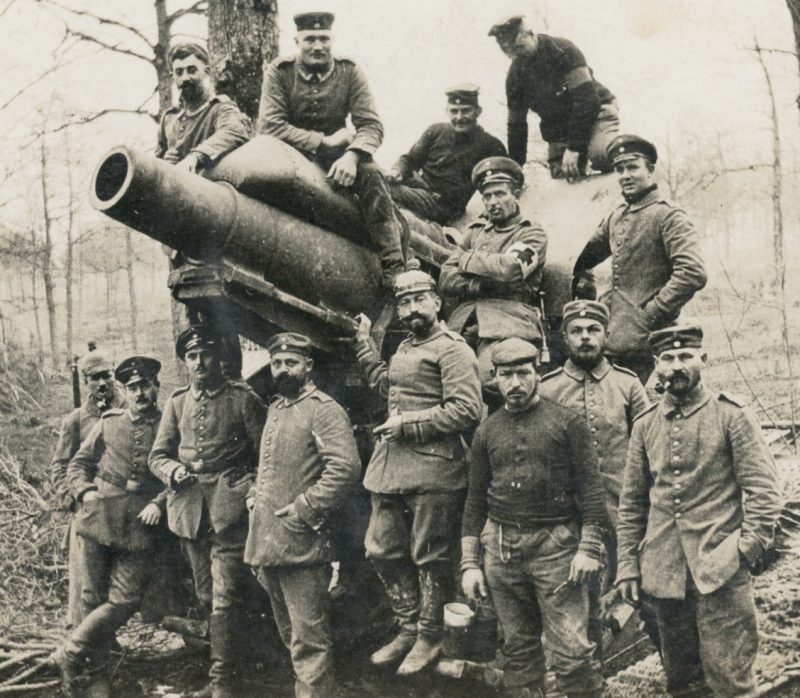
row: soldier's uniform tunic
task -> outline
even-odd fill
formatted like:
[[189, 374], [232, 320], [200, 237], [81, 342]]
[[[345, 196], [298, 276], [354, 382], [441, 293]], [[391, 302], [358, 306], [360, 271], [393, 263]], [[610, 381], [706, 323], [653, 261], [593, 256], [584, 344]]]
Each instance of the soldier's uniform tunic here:
[[612, 260], [611, 288], [599, 299], [608, 306], [610, 313], [606, 351], [612, 361], [635, 371], [644, 384], [652, 371], [654, 364], [647, 342], [648, 333], [673, 323], [686, 303], [705, 285], [707, 278], [701, 255], [696, 229], [683, 210], [664, 198], [655, 187], [636, 203], [623, 203], [605, 217], [577, 260], [574, 271], [578, 278], [610, 256]]
[[458, 297], [459, 304], [448, 318], [448, 327], [453, 331], [464, 334], [475, 348], [479, 360], [481, 383], [485, 386], [491, 382], [490, 346], [502, 339], [516, 337], [537, 343], [542, 338], [542, 327], [536, 302], [546, 260], [547, 236], [541, 226], [518, 214], [500, 226], [486, 221], [478, 221], [472, 224], [459, 248], [443, 264], [439, 281], [441, 295]]
[[253, 481], [257, 449], [264, 420], [264, 405], [251, 389], [225, 380], [213, 390], [200, 390], [192, 385], [177, 390], [166, 403], [161, 424], [149, 461], [151, 471], [169, 487], [174, 487], [173, 474], [182, 465], [198, 476], [196, 482], [169, 492], [167, 502], [169, 528], [178, 536], [190, 562], [210, 551], [213, 586], [212, 610], [225, 612], [240, 603], [241, 577], [244, 572], [243, 553], [247, 529], [245, 497]]
[[[257, 132], [272, 135], [295, 147], [326, 170], [347, 150], [359, 152], [361, 156], [352, 190], [357, 197], [371, 239], [379, 251], [385, 268], [392, 267], [399, 271], [403, 265], [401, 242], [404, 235], [402, 219], [391, 198], [387, 184], [380, 169], [371, 158], [383, 140], [383, 129], [365, 76], [361, 68], [348, 58], [334, 57], [327, 72], [320, 74], [307, 72], [296, 55], [274, 60], [264, 74]], [[342, 152], [322, 154], [320, 148], [323, 138], [345, 127], [349, 115], [356, 132], [353, 140]]]
[[[332, 636], [330, 627], [328, 586], [330, 579], [330, 562], [333, 558], [333, 534], [328, 525], [329, 514], [342, 503], [349, 490], [358, 482], [361, 466], [351, 424], [345, 412], [332, 398], [309, 382], [294, 399], [278, 396], [270, 404], [262, 437], [257, 481], [250, 494], [254, 499], [244, 561], [254, 567], [259, 581], [269, 594], [276, 622], [283, 642], [291, 652], [298, 696], [330, 696], [332, 689]], [[276, 516], [275, 511], [294, 503], [297, 515]]]
[[[129, 410], [113, 409], [104, 413], [69, 464], [67, 479], [69, 490], [78, 504], [74, 519], [77, 534], [82, 538], [81, 567], [83, 619], [68, 638], [65, 648], [71, 661], [77, 661], [91, 650], [105, 650], [103, 646], [137, 609], [143, 596], [149, 571], [152, 567], [152, 552], [156, 527], [145, 525], [136, 517], [151, 501], [164, 510], [166, 493], [161, 482], [149, 472], [147, 460], [161, 417], [160, 410], [151, 415], [136, 415]], [[97, 490], [97, 499], [82, 503], [83, 496], [90, 490]]]
[[[386, 588], [399, 624], [410, 633], [418, 633], [437, 639], [442, 633], [441, 607], [452, 579], [450, 564], [457, 544], [459, 522], [466, 484], [466, 467], [462, 433], [478, 423], [482, 410], [476, 358], [464, 340], [441, 323], [431, 337], [421, 340], [411, 337], [401, 343], [388, 366], [379, 360], [376, 348], [371, 341], [360, 344], [357, 349], [358, 358], [370, 387], [388, 399], [389, 415], [400, 414], [403, 418], [402, 438], [394, 442], [381, 440], [376, 445], [365, 475], [364, 487], [372, 493], [372, 512], [365, 542], [367, 556], [373, 560]], [[406, 598], [392, 598], [391, 589], [402, 587], [408, 592]], [[420, 585], [424, 596], [419, 604]]]
[[[67, 485], [67, 471], [69, 463], [102, 415], [104, 411], [125, 406], [125, 399], [116, 388], [107, 405], [100, 406], [90, 397], [78, 408], [74, 409], [65, 416], [60, 425], [59, 434], [51, 465], [51, 477], [56, 493], [58, 505], [65, 510], [74, 511], [75, 501]], [[82, 619], [82, 585], [80, 577], [80, 547], [82, 541], [77, 538], [74, 526], [71, 525], [69, 535], [69, 582], [67, 623], [75, 626]]]
[[776, 466], [752, 413], [737, 400], [724, 393], [712, 396], [701, 384], [681, 403], [667, 392], [662, 401], [638, 417], [633, 426], [618, 514], [618, 581], [640, 579], [643, 592], [654, 597], [669, 691], [676, 692], [704, 679], [717, 697], [757, 695], [752, 669], [758, 642], [755, 613], [747, 568], [741, 557], [754, 564], [771, 541], [782, 505]]
[[422, 217], [444, 225], [463, 214], [474, 191], [471, 181], [471, 174], [475, 164], [488, 157], [506, 155], [505, 147], [500, 140], [489, 134], [479, 126], [468, 133], [458, 133], [450, 123], [438, 123], [430, 126], [406, 154], [400, 157], [393, 167], [402, 174], [403, 182], [399, 184], [390, 184], [390, 191], [396, 203]]
[[175, 163], [186, 158], [191, 152], [204, 156], [204, 164], [211, 164], [249, 140], [252, 129], [249, 118], [242, 112], [230, 98], [224, 95], [212, 95], [206, 102], [193, 111], [189, 111], [183, 104], [167, 109], [160, 121], [156, 157]]

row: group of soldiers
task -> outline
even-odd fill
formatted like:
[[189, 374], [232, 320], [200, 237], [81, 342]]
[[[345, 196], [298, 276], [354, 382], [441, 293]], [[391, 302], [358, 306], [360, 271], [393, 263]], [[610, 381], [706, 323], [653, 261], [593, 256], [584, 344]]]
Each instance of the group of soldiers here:
[[[241, 696], [244, 588], [251, 571], [268, 595], [279, 634], [291, 654], [298, 696], [334, 696], [329, 584], [338, 549], [332, 516], [356, 487], [368, 491], [372, 508], [363, 546], [389, 601], [398, 632], [369, 659], [408, 677], [432, 665], [442, 652], [443, 606], [457, 597], [454, 562], [460, 560], [461, 593], [474, 601], [492, 600], [502, 634], [506, 693], [515, 696], [545, 696], [545, 651], [562, 691], [570, 698], [603, 695], [600, 616], [601, 572], [642, 615], [662, 658], [671, 695], [755, 696], [753, 668], [758, 638], [749, 575], [762, 570], [772, 547], [781, 498], [775, 465], [751, 411], [727, 393], [711, 394], [702, 383], [706, 358], [701, 327], [675, 324], [682, 307], [707, 281], [694, 228], [683, 210], [661, 196], [654, 180], [657, 149], [643, 138], [618, 134], [617, 104], [570, 41], [534, 33], [521, 16], [504, 20], [489, 31], [512, 61], [508, 77], [509, 150], [478, 126], [478, 89], [464, 84], [446, 92], [448, 123], [436, 124], [385, 174], [371, 158], [384, 135], [364, 75], [355, 62], [331, 55], [333, 14], [296, 15], [298, 56], [275, 60], [266, 71], [257, 131], [283, 139], [326, 169], [333, 185], [355, 193], [407, 337], [386, 363], [372, 338], [370, 318], [360, 315], [353, 348], [367, 385], [386, 401], [387, 419], [373, 429], [375, 444], [364, 475], [346, 410], [313, 383], [313, 343], [303, 335], [282, 332], [268, 342], [275, 396], [267, 407], [246, 384], [223, 374], [224, 340], [210, 325], [192, 325], [177, 338], [176, 351], [191, 380], [158, 408], [158, 360], [131, 356], [113, 368], [98, 352], [84, 358], [87, 402], [64, 419], [53, 472], [65, 505], [74, 511], [71, 552], [71, 633], [52, 657], [67, 695], [75, 695], [86, 662], [109, 651], [116, 631], [138, 608], [151, 567], [156, 525], [164, 518], [190, 563], [197, 597], [207, 613], [211, 652], [210, 683], [199, 695]], [[539, 377], [544, 328], [536, 300], [547, 260], [547, 234], [520, 211], [529, 108], [539, 114], [553, 177], [580, 178], [588, 166], [617, 173], [624, 201], [604, 218], [574, 266], [573, 299], [563, 307], [561, 331], [568, 355], [564, 366]], [[169, 54], [181, 101], [160, 122], [158, 156], [197, 174], [249, 138], [250, 125], [231, 100], [213, 92], [204, 48], [182, 43]], [[408, 264], [403, 209], [445, 225], [462, 214], [475, 188], [486, 210], [443, 266], [439, 280]], [[591, 268], [611, 257], [611, 289], [598, 302]], [[655, 368], [664, 396], [652, 404], [644, 386]], [[446, 323], [441, 320], [442, 297], [456, 300]]]

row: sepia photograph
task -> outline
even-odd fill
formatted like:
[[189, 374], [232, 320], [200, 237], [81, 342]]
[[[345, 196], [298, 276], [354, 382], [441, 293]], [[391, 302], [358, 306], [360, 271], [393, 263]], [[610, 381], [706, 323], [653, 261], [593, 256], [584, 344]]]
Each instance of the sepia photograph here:
[[800, 75], [800, 0], [0, 0], [0, 587], [0, 698], [459, 698], [800, 698]]

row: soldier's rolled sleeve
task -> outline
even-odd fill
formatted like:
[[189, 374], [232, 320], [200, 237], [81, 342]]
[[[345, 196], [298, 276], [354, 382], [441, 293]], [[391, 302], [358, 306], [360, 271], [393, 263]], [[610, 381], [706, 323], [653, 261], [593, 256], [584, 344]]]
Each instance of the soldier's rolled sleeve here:
[[729, 431], [734, 470], [737, 482], [745, 495], [743, 505], [744, 513], [738, 547], [752, 565], [758, 561], [766, 548], [772, 544], [779, 515], [782, 509], [782, 497], [780, 489], [780, 480], [776, 465], [753, 414], [747, 407], [736, 412], [729, 426]]
[[373, 340], [370, 338], [366, 340], [360, 341], [356, 344], [356, 356], [369, 388], [385, 399], [388, 398], [389, 390], [388, 367], [386, 363], [380, 360], [377, 348]]
[[323, 132], [304, 129], [291, 125], [288, 108], [288, 91], [275, 64], [268, 66], [263, 78], [257, 132], [274, 136], [300, 150], [313, 154], [317, 153], [324, 137]]
[[477, 424], [481, 416], [482, 402], [477, 360], [473, 352], [466, 343], [458, 341], [441, 354], [439, 362], [441, 374], [442, 394], [442, 402], [438, 405], [422, 410], [402, 412], [402, 431], [404, 436], [416, 442], [426, 442], [442, 435], [457, 434]]
[[166, 511], [167, 497], [168, 492], [167, 489], [163, 489], [148, 503], [157, 505], [163, 514]]
[[637, 579], [641, 577], [639, 562], [639, 550], [645, 535], [650, 504], [649, 492], [651, 484], [649, 478], [649, 464], [644, 444], [642, 430], [639, 424], [635, 422], [628, 448], [623, 483], [617, 517], [617, 538], [618, 558], [616, 583], [629, 579]]
[[582, 526], [579, 551], [597, 559], [601, 556], [603, 545], [603, 531], [607, 523], [603, 486], [599, 471], [597, 456], [592, 444], [592, 439], [589, 428], [584, 419], [577, 417], [568, 424], [570, 463], [572, 475], [572, 485], [577, 495], [577, 500], [582, 520]]
[[670, 278], [654, 298], [645, 305], [644, 311], [655, 323], [664, 318], [677, 316], [681, 308], [706, 284], [707, 276], [700, 252], [697, 231], [684, 211], [674, 208], [667, 215], [662, 225], [662, 237], [667, 254], [670, 260], [672, 270]]
[[323, 463], [323, 470], [319, 479], [310, 487], [295, 499], [295, 508], [299, 517], [313, 529], [319, 529], [325, 522], [331, 511], [341, 504], [348, 493], [358, 481], [360, 470], [360, 460], [351, 424], [344, 410], [333, 401], [320, 405], [312, 417], [312, 430], [319, 455]]
[[76, 501], [81, 501], [84, 494], [88, 491], [98, 489], [93, 481], [96, 475], [99, 461], [105, 449], [102, 420], [96, 423], [87, 437], [69, 463], [66, 476], [68, 489]]
[[383, 128], [366, 78], [360, 67], [356, 65], [353, 68], [349, 99], [350, 116], [356, 131], [355, 137], [347, 149], [358, 151], [371, 155], [378, 149], [382, 142], [383, 136]]
[[251, 126], [249, 118], [232, 103], [228, 102], [217, 102], [214, 120], [214, 133], [208, 138], [192, 148], [190, 152], [202, 154], [212, 163], [247, 142], [251, 135]]
[[173, 485], [173, 477], [176, 470], [183, 465], [177, 458], [180, 441], [180, 431], [178, 419], [172, 397], [166, 403], [158, 431], [148, 461], [150, 472], [168, 487]]

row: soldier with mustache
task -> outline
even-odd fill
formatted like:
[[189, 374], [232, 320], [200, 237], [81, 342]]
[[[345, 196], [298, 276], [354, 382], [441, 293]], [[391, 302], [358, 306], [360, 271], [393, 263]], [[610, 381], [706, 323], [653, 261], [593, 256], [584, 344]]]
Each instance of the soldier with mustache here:
[[633, 424], [618, 514], [617, 534], [619, 555], [617, 580], [623, 599], [638, 605], [646, 595], [654, 605], [661, 641], [662, 658], [670, 695], [757, 696], [753, 667], [757, 651], [758, 635], [750, 576], [762, 572], [772, 547], [782, 501], [777, 468], [754, 415], [740, 400], [725, 392], [713, 394], [703, 385], [702, 374], [707, 362], [701, 327], [685, 325], [665, 328], [649, 335], [649, 344], [656, 361], [657, 375], [667, 390], [662, 401], [642, 413]]
[[437, 319], [441, 304], [433, 278], [420, 270], [410, 270], [396, 277], [395, 292], [398, 319], [411, 331], [386, 366], [370, 336], [371, 322], [362, 314], [357, 335], [357, 356], [369, 386], [388, 401], [388, 418], [373, 431], [378, 438], [363, 483], [371, 495], [372, 511], [365, 541], [366, 552], [383, 584], [400, 631], [397, 636], [370, 656], [374, 665], [388, 665], [403, 659], [396, 673], [403, 675], [415, 674], [436, 660], [442, 645], [444, 603], [453, 599], [453, 566], [458, 544], [458, 526], [466, 489], [466, 465], [462, 434], [476, 425], [482, 412], [477, 360], [461, 336]]
[[247, 141], [251, 135], [251, 124], [249, 119], [228, 96], [215, 94], [210, 71], [208, 52], [197, 43], [181, 43], [170, 49], [169, 59], [173, 80], [180, 93], [179, 104], [166, 110], [159, 125], [156, 156], [194, 173], [202, 170]]
[[484, 217], [470, 225], [468, 232], [460, 246], [443, 264], [440, 277], [440, 288], [443, 295], [457, 298], [458, 305], [448, 318], [448, 326], [465, 337], [477, 354], [485, 400], [495, 405], [500, 402], [492, 382], [490, 351], [492, 345], [506, 338], [517, 337], [541, 345], [543, 330], [537, 301], [546, 259], [547, 236], [543, 229], [520, 212], [519, 201], [524, 180], [523, 168], [507, 157], [490, 157], [478, 163], [472, 171], [472, 184], [479, 190], [486, 209]]
[[208, 569], [210, 559], [212, 598], [204, 601], [210, 605], [209, 627], [211, 648], [210, 691], [212, 698], [231, 698], [240, 695], [239, 650], [239, 625], [242, 620], [242, 594], [248, 573], [243, 558], [248, 526], [245, 499], [255, 477], [258, 450], [265, 414], [265, 405], [246, 384], [226, 379], [221, 372], [221, 337], [212, 327], [195, 324], [180, 334], [176, 342], [176, 354], [185, 362], [191, 378], [190, 384], [174, 392], [165, 405], [163, 418], [149, 460], [150, 469], [168, 488], [167, 509], [169, 529], [178, 536], [195, 575], [195, 587], [200, 590], [205, 584], [196, 576]]

